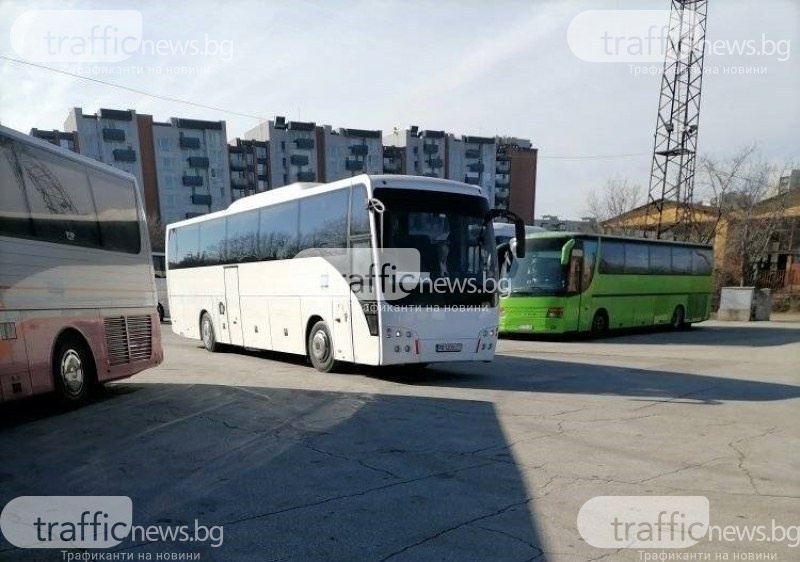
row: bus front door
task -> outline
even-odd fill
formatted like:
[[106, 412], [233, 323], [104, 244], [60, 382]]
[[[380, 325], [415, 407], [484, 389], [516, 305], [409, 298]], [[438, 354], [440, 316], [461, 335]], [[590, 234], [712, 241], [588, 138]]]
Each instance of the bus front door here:
[[352, 362], [354, 359], [353, 352], [351, 306], [351, 297], [348, 295], [341, 297], [335, 297], [333, 303], [333, 316], [332, 337], [333, 341], [335, 358], [338, 360]]
[[244, 345], [242, 325], [239, 286], [238, 267], [225, 267], [224, 272], [226, 307], [226, 314], [228, 323], [230, 344], [240, 346]]

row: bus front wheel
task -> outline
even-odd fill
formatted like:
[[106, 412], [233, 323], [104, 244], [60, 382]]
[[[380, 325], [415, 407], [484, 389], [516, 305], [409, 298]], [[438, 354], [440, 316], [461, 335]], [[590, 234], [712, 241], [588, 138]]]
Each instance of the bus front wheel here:
[[325, 372], [331, 372], [336, 369], [337, 363], [334, 358], [334, 351], [328, 327], [324, 321], [318, 321], [313, 326], [309, 332], [307, 344], [308, 355], [312, 364], [318, 371]]
[[96, 380], [96, 376], [93, 358], [88, 347], [81, 338], [73, 335], [67, 335], [60, 340], [54, 355], [53, 372], [55, 387], [61, 401], [68, 405], [78, 405], [84, 403], [90, 396]]
[[206, 312], [204, 312], [201, 318], [201, 338], [206, 349], [210, 352], [215, 352], [219, 350], [219, 344], [216, 339], [213, 324], [210, 315]]
[[607, 313], [602, 310], [598, 310], [595, 314], [592, 320], [591, 329], [591, 333], [596, 336], [603, 335], [608, 331], [609, 323]]

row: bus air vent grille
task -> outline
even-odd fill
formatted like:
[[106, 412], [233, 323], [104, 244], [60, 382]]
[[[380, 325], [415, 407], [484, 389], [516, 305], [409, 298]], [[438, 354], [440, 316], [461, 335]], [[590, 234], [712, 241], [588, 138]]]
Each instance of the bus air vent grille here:
[[125, 316], [108, 317], [104, 319], [105, 334], [109, 364], [115, 366], [149, 359], [152, 352], [152, 327], [151, 318], [145, 314], [136, 316]]

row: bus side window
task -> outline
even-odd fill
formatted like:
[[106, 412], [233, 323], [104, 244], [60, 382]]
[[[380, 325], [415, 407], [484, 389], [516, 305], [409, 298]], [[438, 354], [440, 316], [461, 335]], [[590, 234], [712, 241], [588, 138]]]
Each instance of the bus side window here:
[[584, 254], [583, 258], [582, 277], [580, 290], [583, 291], [587, 290], [592, 281], [595, 267], [598, 243], [593, 240], [583, 240], [583, 246]]
[[582, 283], [581, 275], [581, 271], [583, 263], [583, 250], [576, 248], [572, 251], [569, 262], [567, 276], [567, 294], [574, 294], [580, 292]]

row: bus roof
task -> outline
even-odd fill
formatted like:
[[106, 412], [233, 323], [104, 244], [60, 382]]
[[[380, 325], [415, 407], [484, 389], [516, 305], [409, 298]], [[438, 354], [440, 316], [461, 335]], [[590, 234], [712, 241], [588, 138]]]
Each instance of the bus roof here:
[[363, 184], [373, 188], [380, 187], [399, 189], [421, 189], [452, 193], [461, 193], [470, 195], [485, 196], [480, 187], [460, 182], [422, 176], [390, 175], [371, 175], [364, 174], [328, 183], [295, 183], [285, 186], [242, 198], [232, 203], [227, 209], [169, 224], [168, 228], [190, 224], [242, 211], [255, 209], [316, 194], [323, 193], [359, 184]]
[[564, 231], [545, 231], [543, 232], [526, 233], [526, 239], [549, 238], [595, 238], [626, 241], [634, 241], [652, 243], [658, 243], [707, 248], [711, 247], [710, 245], [692, 242], [686, 242], [666, 240], [661, 240], [638, 237], [632, 237], [616, 235], [611, 235]]
[[0, 125], [0, 134], [6, 136], [23, 143], [36, 146], [38, 148], [48, 151], [61, 157], [66, 158], [87, 166], [136, 182], [135, 176], [122, 170], [80, 154], [35, 137], [28, 135], [16, 130]]

